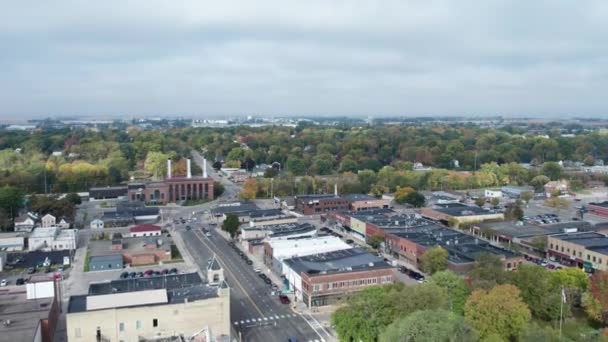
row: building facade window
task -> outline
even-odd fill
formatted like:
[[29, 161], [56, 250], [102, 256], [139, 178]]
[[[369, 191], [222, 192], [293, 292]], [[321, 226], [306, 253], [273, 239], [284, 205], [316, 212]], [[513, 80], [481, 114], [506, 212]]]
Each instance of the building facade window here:
[[120, 322], [119, 325], [119, 330], [120, 332], [124, 332], [124, 322]]
[[142, 328], [142, 325], [140, 320], [137, 320], [136, 323], [136, 329], [138, 330]]
[[155, 318], [153, 320], [153, 327], [158, 327], [158, 320], [159, 319]]

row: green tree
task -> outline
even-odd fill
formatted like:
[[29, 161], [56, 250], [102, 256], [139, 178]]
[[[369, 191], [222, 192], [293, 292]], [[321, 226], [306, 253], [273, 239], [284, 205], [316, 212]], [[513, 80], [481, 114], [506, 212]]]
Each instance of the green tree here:
[[530, 182], [530, 185], [534, 187], [537, 191], [543, 190], [545, 184], [549, 182], [550, 181], [549, 177], [548, 177], [544, 175], [537, 175], [539, 176], [535, 176]]
[[223, 230], [230, 234], [231, 238], [234, 238], [237, 234], [239, 230], [240, 223], [238, 217], [234, 214], [228, 214], [226, 218], [222, 224], [222, 230]]
[[521, 200], [525, 203], [529, 203], [530, 200], [534, 198], [534, 193], [531, 191], [523, 191], [520, 195]]
[[421, 266], [421, 270], [427, 273], [432, 274], [446, 269], [448, 264], [448, 254], [447, 250], [441, 247], [432, 247], [434, 248], [427, 249], [422, 255], [420, 259]]
[[499, 284], [504, 284], [506, 281], [506, 274], [502, 260], [497, 255], [486, 253], [484, 253], [477, 256], [473, 268], [469, 273], [472, 284], [474, 288], [490, 289]]
[[404, 199], [404, 202], [409, 204], [416, 208], [424, 207], [425, 203], [425, 196], [420, 193], [416, 191], [407, 194]]
[[496, 206], [500, 204], [500, 200], [497, 198], [495, 197], [491, 199], [491, 204], [492, 206]]
[[519, 336], [531, 318], [531, 313], [526, 305], [521, 299], [519, 289], [512, 285], [507, 284], [505, 285], [499, 285], [488, 291], [479, 289], [474, 291], [465, 304], [465, 321], [478, 331], [482, 339], [495, 334], [506, 340], [514, 340]]
[[570, 208], [570, 203], [567, 199], [553, 196], [552, 197], [546, 200], [545, 201], [545, 206], [555, 209], [559, 212], [561, 210], [566, 210]]
[[575, 267], [567, 267], [555, 271], [551, 273], [555, 288], [559, 288], [563, 289], [566, 296], [566, 301], [569, 307], [580, 307], [583, 293], [588, 289], [589, 283], [589, 279], [586, 274], [582, 269]]
[[152, 174], [155, 179], [159, 179], [166, 176], [167, 172], [167, 161], [170, 155], [159, 152], [149, 152], [146, 157], [144, 164], [144, 168], [146, 172]]
[[380, 335], [379, 342], [407, 341], [428, 342], [455, 341], [478, 341], [477, 333], [469, 326], [464, 321], [461, 317], [445, 310], [426, 310], [414, 312], [410, 315], [401, 318], [392, 323]]
[[219, 171], [222, 167], [222, 163], [219, 161], [215, 161], [212, 165], [213, 169], [216, 169], [214, 170]]
[[558, 163], [554, 162], [545, 162], [542, 166], [540, 172], [551, 180], [558, 180], [562, 177], [563, 169]]
[[414, 188], [408, 187], [399, 187], [399, 185], [394, 193], [394, 198], [397, 203], [401, 203], [401, 204], [406, 202], [406, 199], [409, 194], [415, 192]]
[[475, 204], [479, 207], [481, 208], [482, 207], [485, 205], [486, 201], [485, 197], [479, 197], [475, 199]]
[[21, 192], [17, 187], [9, 186], [6, 185], [0, 188], [0, 207], [10, 213], [11, 217], [16, 216], [17, 210], [22, 206], [23, 202], [23, 196]]
[[465, 282], [463, 278], [450, 271], [441, 271], [432, 275], [429, 279], [429, 284], [434, 284], [444, 289], [447, 293], [452, 312], [459, 315], [463, 315], [464, 311], [464, 306], [467, 299], [471, 292], [470, 288]]
[[336, 310], [331, 316], [331, 322], [334, 327], [341, 341], [376, 341], [381, 331], [397, 317], [398, 312], [395, 306], [398, 294], [403, 288], [402, 284], [391, 284], [393, 285], [376, 286], [368, 287], [351, 296], [346, 300], [345, 305]]
[[543, 267], [535, 265], [521, 265], [518, 269], [510, 274], [511, 282], [519, 288], [523, 301], [527, 304], [531, 311], [532, 315], [536, 318], [548, 321], [552, 320], [559, 315], [561, 295], [560, 289], [556, 287], [551, 274]]
[[78, 205], [82, 203], [81, 197], [76, 193], [68, 193], [65, 198], [70, 202], [75, 205]]
[[213, 192], [214, 199], [219, 197], [224, 193], [225, 189], [224, 185], [221, 183], [217, 181], [212, 182], [214, 183]]
[[378, 232], [367, 238], [367, 242], [372, 248], [377, 250], [381, 245], [384, 241], [384, 235], [380, 232]]

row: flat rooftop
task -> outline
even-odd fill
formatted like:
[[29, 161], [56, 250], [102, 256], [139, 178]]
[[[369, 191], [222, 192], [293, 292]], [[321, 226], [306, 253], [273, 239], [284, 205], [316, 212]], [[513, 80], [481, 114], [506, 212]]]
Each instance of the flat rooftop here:
[[440, 246], [448, 251], [448, 260], [453, 263], [468, 263], [473, 262], [478, 255], [484, 253], [488, 253], [500, 256], [506, 258], [512, 258], [519, 255], [512, 252], [492, 245], [473, 236], [458, 231], [433, 224], [430, 225], [413, 227], [404, 231], [394, 232], [387, 231], [387, 233], [406, 239], [426, 248]]
[[287, 266], [299, 274], [303, 272], [309, 275], [321, 275], [333, 273], [345, 273], [355, 271], [382, 269], [391, 268], [392, 266], [376, 256], [369, 253], [359, 248], [352, 248], [337, 251], [292, 258], [284, 260]]
[[365, 194], [349, 194], [342, 197], [344, 198], [350, 202], [361, 201], [368, 201], [381, 200], [383, 199], [379, 198]]
[[579, 233], [568, 233], [560, 234], [552, 236], [553, 238], [583, 246], [587, 248], [592, 247], [608, 247], [608, 236], [599, 233], [593, 232], [583, 232]]
[[[147, 237], [128, 237], [122, 239], [122, 250], [112, 250], [112, 245], [115, 244], [113, 240], [91, 240], [89, 243], [90, 256], [102, 256], [121, 255], [124, 253], [142, 253], [163, 250], [168, 252], [170, 251], [170, 247], [173, 242], [171, 237], [164, 236]], [[162, 244], [153, 249], [149, 249], [145, 247], [148, 244], [154, 242], [156, 243], [160, 240]]]
[[17, 289], [3, 290], [0, 293], [0, 321], [4, 322], [10, 320], [12, 324], [8, 325], [0, 324], [0, 341], [33, 341], [39, 324], [41, 319], [48, 319], [54, 298], [34, 299], [26, 299], [25, 287]]
[[283, 215], [283, 213], [281, 209], [255, 209], [253, 210], [247, 211], [243, 211], [235, 212], [235, 214], [239, 217], [249, 216], [249, 217], [253, 218], [257, 218], [271, 216], [276, 216]]
[[356, 216], [356, 218], [365, 222], [373, 224], [378, 227], [383, 228], [406, 228], [425, 225], [431, 224], [431, 222], [427, 220], [413, 214], [402, 214], [389, 217], [384, 215], [364, 216]]
[[604, 201], [602, 202], [591, 202], [587, 205], [599, 206], [600, 207], [608, 208], [608, 201]]
[[297, 200], [299, 199], [304, 200], [309, 200], [328, 199], [333, 198], [340, 199], [344, 199], [340, 196], [336, 196], [335, 194], [310, 194], [306, 195], [297, 195], [293, 197]]
[[[114, 307], [125, 307], [181, 303], [218, 297], [217, 288], [207, 286], [197, 273], [187, 273], [174, 275], [156, 276], [146, 278], [124, 279], [113, 280], [108, 282], [90, 284], [88, 295], [71, 296], [68, 307], [68, 313], [81, 312]], [[100, 297], [103, 301], [92, 297]], [[123, 299], [133, 297], [132, 299]]]
[[445, 204], [439, 204], [435, 205], [432, 209], [439, 212], [443, 213], [447, 215], [459, 217], [466, 216], [488, 215], [495, 214], [489, 211], [488, 211], [476, 206], [470, 206], [458, 203], [449, 203]]
[[508, 237], [524, 238], [538, 236], [550, 235], [562, 233], [564, 228], [559, 226], [547, 225], [542, 226], [526, 223], [521, 224], [516, 221], [506, 221], [502, 222], [487, 222], [474, 224], [481, 229], [488, 228], [486, 229], [491, 229], [501, 235], [510, 236]]
[[225, 203], [221, 204], [214, 208], [210, 210], [211, 213], [217, 215], [233, 213], [249, 212], [261, 209], [255, 203], [251, 202], [233, 202], [231, 203]]

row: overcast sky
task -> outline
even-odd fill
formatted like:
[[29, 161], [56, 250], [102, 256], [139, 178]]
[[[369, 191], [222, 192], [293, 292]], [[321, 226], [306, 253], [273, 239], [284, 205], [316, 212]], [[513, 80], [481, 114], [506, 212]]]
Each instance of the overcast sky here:
[[608, 116], [608, 1], [541, 0], [365, 1], [252, 1], [22, 1], [5, 1], [0, 6], [0, 119], [61, 115], [234, 115], [238, 114], [407, 115], [468, 114]]

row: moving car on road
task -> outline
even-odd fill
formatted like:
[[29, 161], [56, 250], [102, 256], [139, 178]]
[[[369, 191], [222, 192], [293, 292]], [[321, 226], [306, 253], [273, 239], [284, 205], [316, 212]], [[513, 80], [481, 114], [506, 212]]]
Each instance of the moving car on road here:
[[280, 296], [279, 294], [279, 299], [282, 304], [290, 304], [290, 299], [285, 295], [281, 294]]

